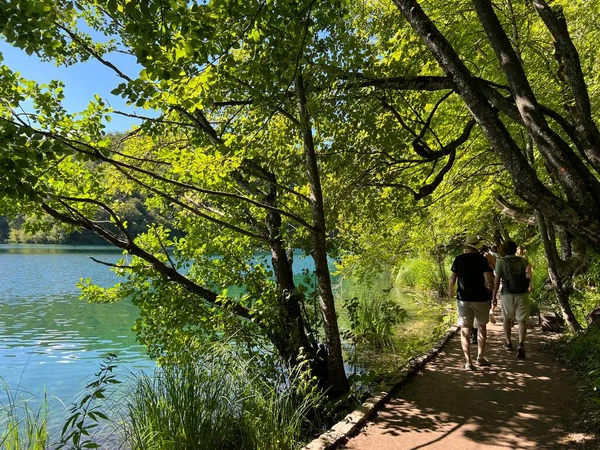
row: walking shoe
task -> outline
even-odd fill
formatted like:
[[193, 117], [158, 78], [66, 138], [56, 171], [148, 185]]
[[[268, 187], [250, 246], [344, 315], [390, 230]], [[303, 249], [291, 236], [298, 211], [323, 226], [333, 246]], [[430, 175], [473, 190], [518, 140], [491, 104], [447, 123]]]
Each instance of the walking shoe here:
[[525, 350], [524, 345], [520, 344], [518, 347], [516, 357], [520, 359], [525, 359]]
[[482, 356], [481, 358], [477, 358], [476, 361], [477, 365], [481, 366], [482, 367], [488, 367], [492, 365], [484, 358]]
[[503, 344], [503, 348], [506, 349], [511, 349], [513, 348], [512, 343], [506, 342]]
[[468, 371], [475, 371], [476, 369], [476, 367], [471, 363], [465, 363], [464, 365], [464, 369]]

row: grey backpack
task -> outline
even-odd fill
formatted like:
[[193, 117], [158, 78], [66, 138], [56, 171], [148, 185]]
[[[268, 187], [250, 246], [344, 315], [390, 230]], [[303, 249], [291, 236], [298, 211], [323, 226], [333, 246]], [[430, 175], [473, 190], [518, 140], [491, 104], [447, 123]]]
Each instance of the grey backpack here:
[[529, 281], [526, 275], [526, 266], [522, 259], [517, 256], [511, 255], [504, 258], [506, 266], [506, 274], [507, 278], [503, 278], [503, 283], [505, 287], [505, 292], [516, 294], [528, 292], [529, 286]]

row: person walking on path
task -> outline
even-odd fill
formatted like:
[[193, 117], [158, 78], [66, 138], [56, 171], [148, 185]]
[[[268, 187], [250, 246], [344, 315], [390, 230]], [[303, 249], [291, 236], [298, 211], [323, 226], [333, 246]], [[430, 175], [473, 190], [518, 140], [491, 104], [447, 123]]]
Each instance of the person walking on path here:
[[518, 322], [518, 336], [519, 342], [517, 350], [517, 358], [525, 359], [525, 348], [524, 344], [527, 331], [527, 320], [529, 313], [529, 302], [528, 295], [531, 289], [531, 279], [527, 268], [529, 264], [526, 258], [516, 256], [517, 246], [514, 241], [508, 240], [504, 244], [505, 257], [498, 259], [495, 269], [495, 274], [493, 296], [494, 302], [502, 279], [501, 306], [503, 317], [503, 326], [505, 337], [504, 349], [512, 349], [511, 330], [514, 319]]
[[[492, 273], [492, 278], [494, 275], [494, 270], [497, 258], [493, 255], [491, 253], [486, 245], [484, 245], [478, 250], [487, 260], [490, 266]], [[477, 345], [478, 342], [477, 337], [478, 331], [477, 322], [472, 329], [471, 334], [471, 343]], [[489, 322], [496, 323], [493, 313], [492, 299], [490, 297], [489, 304], [490, 308], [489, 313]]]
[[465, 359], [465, 369], [474, 371], [470, 351], [470, 333], [476, 318], [478, 323], [478, 347], [476, 362], [479, 366], [489, 366], [490, 364], [484, 357], [487, 335], [486, 327], [489, 319], [489, 302], [494, 279], [488, 260], [478, 252], [485, 245], [477, 236], [468, 236], [464, 244], [464, 253], [456, 257], [451, 268], [452, 274], [449, 281], [448, 294], [451, 299], [454, 295], [454, 288], [458, 280], [457, 297], [457, 303], [458, 313], [462, 323], [461, 336], [461, 344]]

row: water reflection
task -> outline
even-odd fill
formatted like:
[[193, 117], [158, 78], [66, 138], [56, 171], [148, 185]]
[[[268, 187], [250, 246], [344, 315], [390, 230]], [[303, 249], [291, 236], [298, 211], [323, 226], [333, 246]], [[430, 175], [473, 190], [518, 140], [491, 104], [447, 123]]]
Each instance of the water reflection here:
[[135, 305], [125, 302], [109, 305], [86, 304], [78, 299], [79, 292], [76, 285], [80, 278], [90, 277], [101, 286], [111, 286], [118, 278], [106, 267], [93, 262], [89, 256], [114, 263], [122, 257], [120, 253], [106, 247], [89, 247], [21, 245], [0, 245], [0, 375], [14, 393], [17, 389], [40, 397], [45, 390], [49, 398], [57, 397], [68, 404], [98, 369], [103, 358], [109, 353], [117, 354], [121, 373], [152, 367], [154, 363], [146, 357], [144, 348], [136, 343], [132, 327], [138, 315]]

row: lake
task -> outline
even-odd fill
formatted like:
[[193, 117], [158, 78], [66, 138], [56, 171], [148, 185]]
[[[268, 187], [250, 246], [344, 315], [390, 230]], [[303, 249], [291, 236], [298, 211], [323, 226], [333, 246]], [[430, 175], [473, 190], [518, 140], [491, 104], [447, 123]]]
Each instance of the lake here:
[[[118, 378], [126, 378], [130, 373], [153, 368], [155, 363], [146, 357], [144, 347], [136, 343], [135, 334], [131, 329], [138, 315], [136, 307], [127, 301], [108, 305], [87, 303], [79, 300], [79, 291], [75, 284], [82, 278], [91, 278], [94, 283], [108, 288], [120, 279], [107, 267], [92, 261], [90, 257], [113, 263], [122, 257], [121, 252], [111, 247], [99, 246], [0, 244], [0, 375], [13, 394], [18, 391], [31, 398], [41, 398], [45, 390], [49, 399], [58, 398], [67, 405], [74, 400], [98, 370], [103, 359], [109, 352], [117, 355], [118, 368], [115, 372]], [[299, 273], [304, 269], [312, 269], [312, 258], [301, 258], [298, 252], [294, 259], [295, 272]], [[0, 402], [5, 401], [5, 393], [0, 388]]]
[[[89, 257], [115, 263], [122, 256], [120, 252], [104, 246], [29, 245], [7, 244], [0, 246], [0, 375], [13, 393], [25, 393], [27, 397], [40, 398], [45, 390], [49, 399], [56, 397], [68, 405], [91, 379], [108, 353], [117, 354], [119, 367], [116, 374], [149, 369], [155, 364], [146, 357], [144, 347], [136, 343], [135, 334], [131, 329], [137, 317], [137, 308], [129, 302], [107, 305], [86, 303], [78, 299], [79, 291], [76, 286], [79, 279], [89, 277], [99, 285], [110, 286], [119, 279], [107, 267], [94, 262]], [[0, 393], [1, 400], [5, 393]]]

